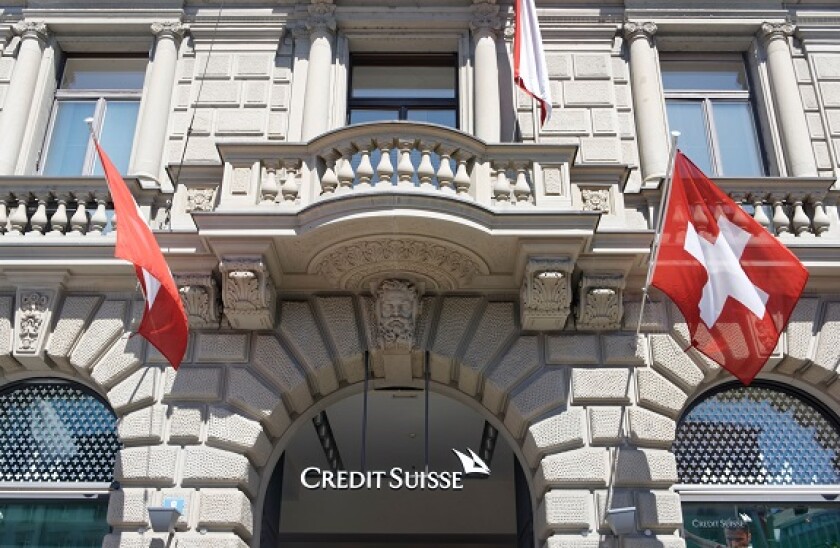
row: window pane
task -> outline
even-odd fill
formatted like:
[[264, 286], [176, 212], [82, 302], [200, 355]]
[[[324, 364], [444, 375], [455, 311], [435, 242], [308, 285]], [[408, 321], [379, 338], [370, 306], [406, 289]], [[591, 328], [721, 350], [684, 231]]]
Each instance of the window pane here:
[[711, 157], [706, 130], [705, 116], [703, 112], [703, 104], [698, 101], [682, 101], [668, 100], [666, 104], [670, 131], [679, 131], [681, 135], [678, 142], [678, 147], [705, 173], [709, 175], [715, 174], [712, 168]]
[[379, 109], [355, 109], [350, 111], [350, 123], [353, 124], [369, 122], [392, 121], [399, 120], [399, 110], [395, 109], [391, 110]]
[[457, 127], [456, 118], [456, 114], [454, 110], [448, 110], [440, 109], [436, 110], [430, 109], [409, 109], [407, 115], [407, 120], [412, 121], [425, 122], [437, 124], [452, 128]]
[[[100, 143], [120, 173], [125, 174], [128, 169], [139, 106], [139, 101], [109, 101], [106, 105], [105, 117], [102, 132], [100, 138]], [[93, 173], [97, 175], [103, 174], [101, 163], [97, 160], [94, 164]]]
[[663, 61], [661, 65], [662, 70], [663, 86], [665, 90], [748, 90], [744, 64], [740, 60], [724, 61], [708, 61], [686, 60], [684, 61]]
[[426, 98], [449, 99], [455, 98], [455, 74], [454, 67], [392, 66], [357, 66], [353, 68], [351, 97], [356, 98]]
[[84, 166], [89, 138], [89, 131], [84, 119], [93, 116], [96, 104], [92, 101], [64, 101], [56, 103], [57, 110], [43, 171], [44, 175], [59, 176], [77, 176], [83, 173]]
[[747, 102], [732, 102], [714, 101], [712, 107], [721, 167], [721, 176], [759, 176], [764, 175], [756, 129], [750, 106]]
[[25, 546], [54, 547], [101, 547], [103, 536], [108, 533], [107, 513], [108, 499], [103, 497], [83, 500], [11, 500], [0, 501], [0, 548], [8, 548]]
[[146, 59], [129, 59], [121, 58], [109, 59], [71, 58], [66, 61], [61, 89], [128, 90], [142, 90], [147, 62]]

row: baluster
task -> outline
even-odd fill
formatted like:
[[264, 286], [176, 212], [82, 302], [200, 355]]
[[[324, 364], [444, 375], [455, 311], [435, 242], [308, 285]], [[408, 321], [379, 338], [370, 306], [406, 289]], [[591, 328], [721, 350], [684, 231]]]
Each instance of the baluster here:
[[371, 187], [370, 181], [374, 173], [370, 159], [370, 151], [366, 148], [360, 151], [361, 155], [361, 159], [356, 171], [357, 181], [356, 188], [366, 189]]
[[414, 143], [410, 141], [400, 141], [400, 159], [397, 166], [398, 176], [398, 186], [403, 187], [414, 187], [414, 167], [411, 160], [411, 153]]
[[381, 146], [380, 150], [381, 154], [376, 170], [377, 178], [375, 187], [387, 189], [393, 186], [392, 178], [394, 171], [394, 169], [391, 158], [389, 145], [386, 143]]
[[764, 202], [762, 196], [757, 194], [752, 194], [751, 196], [754, 208], [754, 212], [753, 217], [755, 221], [769, 231], [771, 230], [771, 220], [767, 215], [764, 208]]
[[30, 230], [26, 235], [33, 236], [43, 236], [45, 232], [48, 222], [48, 218], [46, 212], [46, 204], [48, 193], [46, 193], [42, 196], [36, 196], [37, 204], [36, 209], [30, 219]]
[[783, 198], [774, 196], [772, 199], [774, 212], [773, 221], [777, 236], [781, 236], [790, 232], [790, 221], [784, 210]]
[[827, 214], [824, 207], [823, 202], [820, 198], [814, 201], [814, 214], [813, 221], [814, 231], [817, 236], [820, 236], [829, 230], [830, 226], [830, 219]]
[[433, 181], [435, 173], [431, 160], [431, 149], [427, 144], [421, 143], [421, 160], [417, 172], [420, 188], [426, 190], [434, 190], [435, 188]]
[[455, 157], [458, 163], [453, 181], [457, 194], [462, 197], [467, 198], [471, 198], [470, 192], [471, 188], [471, 180], [467, 170], [467, 158], [463, 156], [459, 155]]
[[795, 235], [800, 236], [807, 233], [810, 233], [811, 223], [809, 218], [804, 210], [802, 198], [797, 196], [794, 200], [794, 213], [792, 221]]
[[351, 162], [348, 158], [343, 158], [337, 161], [341, 164], [337, 174], [339, 183], [338, 193], [344, 193], [352, 191], [353, 184], [355, 177]]
[[70, 220], [70, 224], [71, 234], [76, 235], [81, 235], [86, 233], [89, 225], [89, 217], [86, 209], [87, 201], [87, 196], [81, 195], [76, 195], [76, 200], [77, 204], [76, 209]]
[[95, 211], [91, 217], [90, 222], [90, 228], [89, 233], [101, 235], [108, 221], [106, 210], [107, 203], [105, 199], [96, 197], [95, 199], [97, 206]]
[[20, 195], [18, 198], [18, 202], [17, 206], [9, 218], [10, 226], [10, 234], [19, 235], [23, 235], [24, 232], [28, 223], [28, 211], [27, 211], [29, 196], [27, 195]]
[[531, 205], [531, 201], [532, 195], [530, 186], [527, 181], [526, 172], [526, 164], [519, 164], [515, 166], [517, 173], [516, 180], [513, 191], [516, 201], [516, 205]]
[[493, 187], [493, 192], [497, 205], [505, 205], [509, 203], [511, 199], [511, 190], [510, 185], [505, 168], [497, 168], [494, 166], [496, 173], [495, 181]]
[[321, 180], [321, 195], [331, 195], [335, 193], [339, 184], [339, 180], [336, 174], [335, 168], [336, 166], [336, 159], [327, 160], [327, 166]]
[[300, 187], [297, 180], [297, 173], [298, 163], [294, 161], [288, 161], [284, 163], [285, 175], [285, 179], [282, 186], [283, 204], [287, 206], [292, 206], [296, 205]]
[[3, 197], [0, 197], [0, 235], [4, 234], [8, 228], [8, 219], [7, 202], [7, 198]]
[[62, 193], [55, 196], [57, 203], [56, 210], [50, 219], [51, 230], [49, 235], [59, 236], [64, 235], [67, 228], [68, 221], [67, 208], [68, 194]]
[[277, 182], [276, 171], [276, 167], [273, 163], [266, 166], [266, 175], [261, 188], [261, 206], [273, 206], [279, 193], [279, 188]]
[[454, 194], [453, 181], [454, 175], [451, 168], [450, 161], [450, 154], [441, 154], [441, 162], [437, 174], [439, 188], [443, 193]]

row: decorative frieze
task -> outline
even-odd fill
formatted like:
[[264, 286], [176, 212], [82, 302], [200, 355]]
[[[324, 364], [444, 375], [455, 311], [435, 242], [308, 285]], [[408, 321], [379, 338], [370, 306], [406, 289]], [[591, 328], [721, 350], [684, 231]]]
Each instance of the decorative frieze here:
[[611, 212], [610, 201], [610, 190], [606, 188], [599, 189], [581, 189], [582, 210], [587, 211], [601, 212], [607, 214]]
[[175, 278], [183, 304], [191, 326], [196, 329], [218, 327], [220, 313], [218, 301], [219, 300], [218, 285], [213, 276], [208, 274], [177, 274]]
[[375, 312], [377, 325], [377, 344], [381, 350], [399, 350], [410, 351], [415, 347], [415, 329], [417, 318], [419, 314], [419, 296], [417, 287], [409, 281], [393, 279], [389, 279], [382, 282], [376, 290]]
[[212, 211], [215, 199], [215, 193], [216, 189], [212, 187], [193, 187], [187, 189], [187, 197], [186, 212], [190, 213], [194, 211]]
[[579, 301], [577, 309], [577, 329], [596, 330], [611, 330], [620, 328], [623, 312], [622, 295], [625, 283], [623, 276], [617, 275], [588, 275], [584, 274], [581, 279], [579, 291]]
[[570, 258], [529, 258], [525, 271], [520, 294], [521, 300], [521, 321], [523, 329], [544, 330], [558, 330], [563, 329], [570, 311], [571, 297], [571, 275], [574, 265]]
[[222, 294], [225, 316], [233, 327], [237, 329], [270, 329], [273, 325], [276, 294], [274, 286], [266, 267], [261, 257], [224, 257], [220, 263], [219, 268], [222, 275]]

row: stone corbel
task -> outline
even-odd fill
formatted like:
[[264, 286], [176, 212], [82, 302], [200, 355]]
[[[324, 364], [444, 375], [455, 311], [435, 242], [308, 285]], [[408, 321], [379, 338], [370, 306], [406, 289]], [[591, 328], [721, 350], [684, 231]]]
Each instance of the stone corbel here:
[[276, 295], [275, 288], [262, 258], [258, 256], [248, 257], [223, 257], [219, 267], [222, 278], [222, 297], [224, 308], [224, 314], [233, 328], [247, 330], [272, 328], [274, 322]]
[[530, 257], [526, 266], [520, 294], [521, 302], [521, 323], [524, 330], [561, 330], [565, 325], [570, 312], [571, 298], [571, 275], [574, 265], [572, 258], [538, 258]]
[[220, 324], [220, 313], [218, 284], [215, 278], [209, 274], [176, 274], [175, 278], [179, 291], [191, 328], [195, 329], [218, 328]]
[[[15, 302], [14, 334], [13, 357], [27, 369], [44, 369], [49, 368], [45, 361], [45, 349], [53, 314], [57, 307], [63, 292], [63, 282], [65, 275], [61, 274], [53, 280], [44, 280], [43, 284], [33, 284], [31, 278], [27, 284], [26, 274], [20, 274], [21, 279], [17, 286]], [[33, 273], [33, 277], [38, 277], [38, 273]]]
[[584, 330], [605, 330], [618, 329], [621, 324], [623, 313], [623, 291], [625, 284], [625, 278], [620, 275], [601, 274], [595, 275], [584, 274], [581, 278], [579, 289], [579, 302], [577, 308], [577, 328]]

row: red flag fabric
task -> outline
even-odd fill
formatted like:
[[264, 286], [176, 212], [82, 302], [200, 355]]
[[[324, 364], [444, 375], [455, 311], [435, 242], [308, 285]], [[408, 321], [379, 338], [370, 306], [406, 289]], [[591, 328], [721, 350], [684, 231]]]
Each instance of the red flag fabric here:
[[534, 0], [515, 0], [514, 69], [514, 80], [517, 85], [539, 102], [541, 113], [541, 125], [551, 116], [551, 100], [548, 74], [537, 15]]
[[669, 296], [686, 318], [694, 347], [729, 371], [747, 385], [754, 379], [771, 354], [807, 282], [808, 272], [798, 259], [776, 238], [737, 205], [679, 151], [676, 155], [669, 203], [665, 215], [652, 284]]
[[116, 239], [115, 256], [133, 263], [146, 300], [146, 306], [142, 320], [137, 332], [146, 338], [177, 370], [185, 354], [188, 338], [188, 320], [175, 282], [154, 236], [139, 210], [136, 202], [119, 172], [95, 139], [94, 143], [104, 170], [118, 223]]

